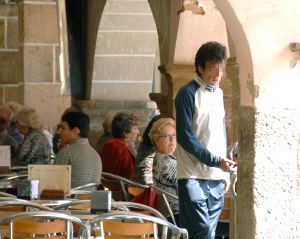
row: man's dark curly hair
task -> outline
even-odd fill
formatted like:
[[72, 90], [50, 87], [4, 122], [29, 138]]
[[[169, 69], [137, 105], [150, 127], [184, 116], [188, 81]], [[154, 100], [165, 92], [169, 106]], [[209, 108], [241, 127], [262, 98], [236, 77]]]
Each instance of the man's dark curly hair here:
[[138, 118], [136, 114], [132, 112], [126, 111], [122, 111], [118, 113], [117, 113], [113, 119], [112, 122], [111, 128], [113, 137], [118, 138], [125, 138], [125, 133], [129, 133], [133, 127], [138, 125]]
[[198, 75], [201, 76], [200, 71], [199, 73], [198, 68], [199, 64], [203, 69], [205, 69], [207, 61], [211, 61], [215, 63], [221, 63], [226, 60], [226, 50], [225, 46], [217, 42], [213, 41], [205, 43], [199, 48], [199, 49], [195, 57], [195, 69]]

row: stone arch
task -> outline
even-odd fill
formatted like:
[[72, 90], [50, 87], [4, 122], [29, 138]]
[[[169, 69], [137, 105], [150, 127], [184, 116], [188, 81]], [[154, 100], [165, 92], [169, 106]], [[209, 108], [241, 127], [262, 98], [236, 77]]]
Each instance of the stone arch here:
[[253, 78], [253, 66], [251, 52], [249, 45], [249, 43], [244, 31], [244, 27], [239, 20], [237, 15], [236, 15], [234, 10], [231, 5], [228, 1], [222, 1], [214, 0], [215, 4], [223, 16], [225, 20], [226, 24], [230, 37], [232, 40], [233, 44], [229, 44], [230, 51], [233, 57], [237, 57], [239, 65], [244, 66], [240, 70], [240, 84], [241, 104], [246, 105], [254, 105], [254, 100], [255, 94]]

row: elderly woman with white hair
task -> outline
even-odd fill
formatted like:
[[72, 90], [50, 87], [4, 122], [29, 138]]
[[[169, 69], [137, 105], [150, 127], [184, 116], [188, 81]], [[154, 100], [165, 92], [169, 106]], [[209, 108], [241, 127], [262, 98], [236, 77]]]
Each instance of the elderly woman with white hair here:
[[19, 110], [18, 110], [15, 117], [16, 121], [16, 125], [19, 130], [24, 136], [22, 143], [17, 148], [15, 160], [13, 160], [13, 166], [25, 166], [29, 164], [50, 164], [51, 156], [51, 148], [48, 141], [46, 137], [41, 130], [42, 128], [38, 114], [36, 110], [30, 107], [23, 107]]
[[[159, 118], [153, 125], [149, 133], [149, 136], [153, 143], [155, 148], [155, 153], [153, 161], [153, 170], [152, 168], [153, 176], [153, 182], [155, 186], [164, 190], [174, 195], [177, 195], [177, 180], [176, 176], [177, 162], [176, 158], [174, 155], [176, 148], [176, 130], [175, 121], [171, 118]], [[175, 218], [176, 222], [178, 222], [178, 217], [179, 209], [178, 200], [167, 196], [169, 202]]]

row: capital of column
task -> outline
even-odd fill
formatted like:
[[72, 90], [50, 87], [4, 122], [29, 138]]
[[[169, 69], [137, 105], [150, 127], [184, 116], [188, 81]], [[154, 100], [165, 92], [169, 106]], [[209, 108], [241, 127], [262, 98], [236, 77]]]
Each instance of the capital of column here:
[[174, 100], [177, 93], [179, 89], [193, 78], [194, 72], [194, 65], [184, 65], [168, 64], [160, 65], [158, 68], [162, 75], [161, 82], [161, 93], [152, 93], [149, 95], [151, 100], [156, 101], [157, 105], [161, 112], [162, 116], [167, 117], [174, 117], [175, 113], [174, 106]]
[[181, 87], [192, 79], [194, 74], [194, 66], [192, 65], [181, 65], [171, 64], [167, 64], [165, 65], [160, 65], [158, 68], [162, 75], [162, 85], [161, 90], [162, 88], [162, 93], [167, 93], [173, 97], [175, 97], [178, 91]]

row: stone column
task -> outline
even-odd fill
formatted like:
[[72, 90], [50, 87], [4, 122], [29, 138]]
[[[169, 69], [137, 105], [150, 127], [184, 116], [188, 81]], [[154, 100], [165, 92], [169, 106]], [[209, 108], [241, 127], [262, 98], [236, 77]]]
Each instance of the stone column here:
[[237, 238], [249, 239], [256, 238], [297, 238], [296, 227], [296, 209], [299, 202], [296, 197], [297, 193], [297, 157], [298, 135], [294, 133], [297, 128], [296, 116], [297, 112], [293, 110], [285, 110], [267, 109], [258, 112], [256, 108], [243, 106], [240, 110], [239, 135], [239, 165], [237, 187], [238, 192], [237, 207]]
[[[228, 136], [229, 143], [237, 142], [238, 138], [238, 126], [240, 103], [240, 96], [239, 73], [239, 66], [235, 57], [231, 57], [227, 60], [226, 69], [226, 75], [225, 79], [221, 82], [221, 88], [223, 89], [224, 97], [225, 110], [227, 115], [226, 119], [228, 128], [227, 132]], [[229, 81], [227, 86], [229, 87], [224, 87], [223, 82]]]
[[[227, 60], [226, 69], [226, 78], [222, 81], [221, 86], [223, 90], [224, 94], [224, 100], [226, 116], [226, 121], [227, 135], [228, 145], [238, 141], [238, 126], [240, 103], [240, 99], [239, 76], [239, 66], [237, 62], [235, 57], [231, 57]], [[236, 201], [231, 198], [230, 221], [230, 238], [236, 238]], [[225, 81], [225, 86], [224, 84]]]
[[20, 44], [21, 62], [21, 80], [24, 86], [24, 104], [29, 105], [37, 109], [45, 123], [50, 126], [54, 125], [59, 121], [60, 116], [64, 109], [70, 106], [71, 101], [69, 96], [62, 96], [60, 88], [61, 86], [59, 72], [58, 52], [59, 52], [57, 17], [57, 8], [55, 0], [39, 0], [38, 2], [25, 0], [18, 1], [19, 13]]
[[193, 79], [194, 73], [194, 66], [188, 65], [183, 65], [165, 64], [167, 65], [162, 65], [158, 67], [162, 75], [161, 84], [161, 93], [150, 93], [149, 95], [151, 100], [155, 101], [163, 116], [166, 117], [175, 117], [174, 101], [177, 93], [180, 88], [188, 82]]

